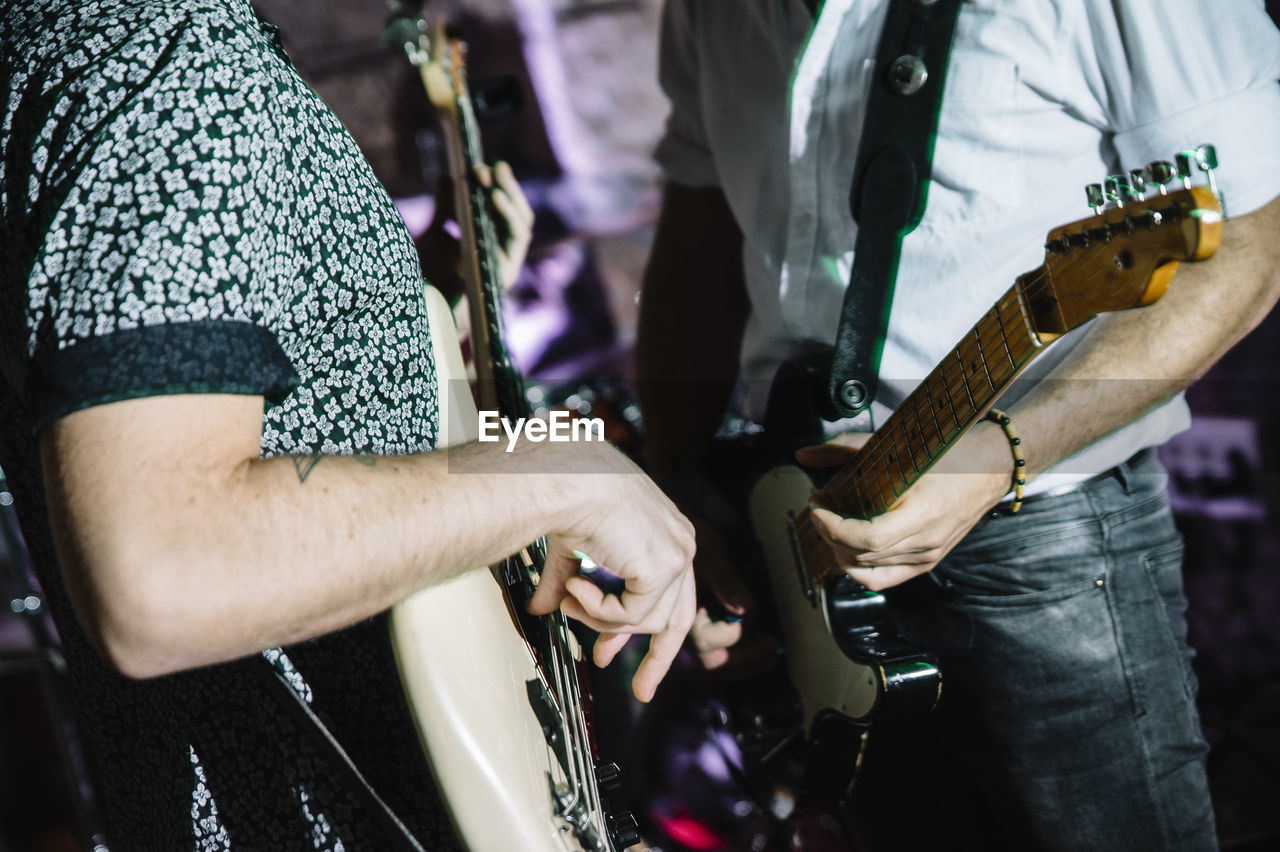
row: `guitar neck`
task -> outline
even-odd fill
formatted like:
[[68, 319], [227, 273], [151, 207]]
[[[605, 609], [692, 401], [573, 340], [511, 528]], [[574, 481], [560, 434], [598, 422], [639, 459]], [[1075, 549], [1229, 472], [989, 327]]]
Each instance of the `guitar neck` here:
[[1048, 274], [1043, 268], [1020, 278], [971, 329], [875, 433], [860, 453], [835, 475], [825, 490], [843, 514], [867, 518], [884, 512], [970, 428], [982, 418], [993, 403], [1043, 347], [1032, 326], [1026, 299], [1026, 288], [1048, 289]]
[[455, 84], [458, 90], [452, 109], [441, 111], [449, 173], [455, 185], [456, 215], [461, 234], [462, 275], [469, 308], [473, 357], [477, 375], [477, 402], [480, 409], [497, 411], [508, 417], [527, 417], [529, 412], [522, 378], [512, 363], [504, 343], [502, 329], [502, 282], [496, 229], [488, 210], [487, 188], [481, 185], [475, 176], [474, 167], [484, 161], [480, 135], [471, 102], [459, 73]]
[[[869, 518], [885, 512], [981, 418], [1046, 344], [1101, 313], [1149, 305], [1161, 297], [1181, 260], [1204, 260], [1214, 254], [1220, 241], [1221, 213], [1216, 197], [1205, 187], [1192, 187], [1102, 212], [1089, 219], [1056, 228], [1047, 236], [1045, 263], [1018, 278], [873, 435], [860, 452], [841, 468], [824, 489], [829, 507], [847, 516]], [[839, 571], [832, 550], [817, 533], [808, 509], [793, 519], [794, 542], [809, 580], [819, 583]]]

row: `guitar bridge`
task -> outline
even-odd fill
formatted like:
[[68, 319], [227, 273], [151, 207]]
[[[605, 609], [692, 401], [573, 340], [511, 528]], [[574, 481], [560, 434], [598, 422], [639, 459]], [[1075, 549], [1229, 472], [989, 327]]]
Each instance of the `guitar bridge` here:
[[789, 510], [787, 514], [787, 528], [792, 551], [793, 563], [797, 572], [800, 586], [806, 599], [812, 607], [817, 607], [818, 601], [815, 587], [808, 573], [796, 525], [796, 516], [794, 512]]

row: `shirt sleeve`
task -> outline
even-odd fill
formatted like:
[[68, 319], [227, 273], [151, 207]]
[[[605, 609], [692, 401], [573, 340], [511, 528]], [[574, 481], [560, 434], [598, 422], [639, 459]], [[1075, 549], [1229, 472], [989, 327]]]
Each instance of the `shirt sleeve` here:
[[699, 79], [695, 24], [697, 0], [668, 0], [664, 5], [659, 44], [659, 81], [671, 104], [664, 134], [654, 154], [670, 180], [690, 186], [719, 186], [719, 179], [704, 127]]
[[[51, 174], [45, 187], [57, 200], [28, 278], [28, 368], [24, 391], [34, 429], [73, 411], [101, 403], [149, 395], [190, 392], [283, 395], [296, 383], [297, 373], [269, 327], [276, 307], [264, 282], [280, 272], [269, 267], [279, 255], [279, 235], [271, 232], [272, 210], [288, 201], [288, 183], [280, 180], [283, 154], [271, 126], [263, 77], [265, 41], [210, 13], [184, 20], [176, 33], [148, 36], [156, 27], [86, 69], [65, 96], [71, 103], [54, 105], [43, 138], [78, 151], [59, 191]], [[120, 83], [133, 87], [128, 97], [119, 98]], [[55, 149], [49, 160], [66, 159]]]
[[1171, 159], [1174, 153], [1208, 142], [1216, 146], [1220, 165], [1217, 175], [1229, 216], [1240, 216], [1263, 206], [1280, 193], [1280, 37], [1261, 0], [1240, 0], [1227, 4], [1185, 0], [1089, 0], [1081, 11], [1075, 44], [1091, 100], [1078, 106], [1084, 114], [1110, 130], [1118, 168], [1134, 168], [1155, 159]]

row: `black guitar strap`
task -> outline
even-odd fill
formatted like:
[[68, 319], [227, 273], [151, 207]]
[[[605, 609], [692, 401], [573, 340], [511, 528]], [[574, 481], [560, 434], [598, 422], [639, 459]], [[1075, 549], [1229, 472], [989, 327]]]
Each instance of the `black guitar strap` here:
[[858, 225], [853, 265], [843, 304], [828, 385], [828, 420], [855, 416], [869, 405], [876, 392], [877, 376], [903, 237], [917, 226], [925, 208], [930, 167], [950, 48], [962, 0], [891, 0], [877, 50], [875, 77], [870, 91], [850, 195], [851, 214]]
[[373, 817], [381, 822], [389, 840], [398, 852], [427, 852], [405, 824], [371, 785], [333, 734], [285, 676], [275, 665], [264, 659], [252, 663], [251, 670], [259, 679], [268, 693], [275, 695], [285, 710], [303, 729], [312, 731], [319, 749], [333, 757], [333, 764], [351, 790], [366, 799]]

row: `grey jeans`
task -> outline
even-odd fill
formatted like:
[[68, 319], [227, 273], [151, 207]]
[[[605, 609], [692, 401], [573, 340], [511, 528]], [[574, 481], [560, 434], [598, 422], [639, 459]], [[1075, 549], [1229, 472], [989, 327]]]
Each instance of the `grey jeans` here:
[[[902, 633], [940, 656], [944, 680], [941, 706], [925, 721], [873, 729], [864, 773], [857, 782], [854, 811], [865, 844], [873, 849], [962, 848], [976, 840], [988, 848], [1087, 850], [1203, 850], [1217, 848], [1205, 773], [1206, 746], [1200, 731], [1186, 630], [1181, 575], [1182, 543], [1169, 510], [1164, 472], [1153, 452], [1145, 452], [1110, 474], [1070, 493], [1028, 502], [1019, 513], [985, 520], [929, 576], [904, 587], [890, 598]], [[915, 801], [914, 815], [892, 816], [904, 801]], [[943, 813], [921, 820], [943, 802]]]

